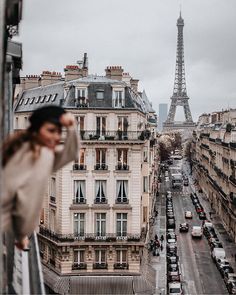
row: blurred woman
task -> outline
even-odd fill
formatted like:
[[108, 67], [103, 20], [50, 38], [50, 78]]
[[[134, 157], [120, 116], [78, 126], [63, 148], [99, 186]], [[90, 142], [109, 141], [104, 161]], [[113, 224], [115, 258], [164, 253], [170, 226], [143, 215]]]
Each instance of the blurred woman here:
[[[29, 119], [30, 125], [28, 129], [19, 132], [9, 137], [3, 145], [3, 184], [2, 207], [2, 223], [3, 231], [8, 231], [12, 233], [17, 241], [16, 246], [22, 250], [27, 244], [27, 236], [31, 235], [38, 223], [44, 195], [48, 181], [49, 175], [77, 158], [78, 150], [78, 140], [75, 128], [75, 120], [72, 114], [68, 113], [62, 108], [58, 106], [47, 106], [34, 111]], [[64, 147], [60, 149], [59, 145], [61, 138], [62, 127], [67, 128], [67, 136], [65, 140]]]

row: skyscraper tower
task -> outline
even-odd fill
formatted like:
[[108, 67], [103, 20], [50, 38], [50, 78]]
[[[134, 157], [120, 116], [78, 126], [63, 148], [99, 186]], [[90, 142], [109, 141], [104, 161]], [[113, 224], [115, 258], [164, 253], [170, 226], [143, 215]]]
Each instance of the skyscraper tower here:
[[[187, 95], [185, 75], [184, 56], [184, 50], [183, 33], [184, 21], [182, 17], [180, 11], [180, 15], [177, 21], [178, 34], [177, 41], [176, 69], [175, 70], [174, 90], [171, 99], [171, 103], [167, 119], [163, 124], [163, 131], [176, 130], [193, 129], [195, 125], [193, 121], [188, 101], [190, 99]], [[177, 106], [182, 106], [184, 110], [185, 120], [184, 122], [174, 122], [176, 111]]]

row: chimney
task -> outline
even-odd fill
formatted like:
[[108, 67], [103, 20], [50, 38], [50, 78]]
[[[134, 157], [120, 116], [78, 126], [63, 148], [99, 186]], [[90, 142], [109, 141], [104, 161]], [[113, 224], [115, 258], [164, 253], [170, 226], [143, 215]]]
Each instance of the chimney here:
[[83, 75], [88, 71], [85, 69], [81, 68], [77, 65], [68, 65], [64, 68], [65, 76], [65, 81], [68, 81], [78, 79], [85, 76]]
[[53, 84], [61, 80], [62, 77], [60, 73], [47, 71], [43, 71], [41, 75], [41, 86], [44, 86], [48, 85]]
[[122, 81], [123, 69], [121, 66], [109, 66], [105, 69], [106, 75], [106, 77], [111, 79], [116, 80]]
[[130, 81], [131, 89], [133, 89], [137, 94], [138, 90], [138, 84], [139, 80], [137, 79], [133, 79], [133, 77]]
[[26, 75], [26, 77], [22, 78], [21, 79], [21, 89], [24, 90], [34, 88], [40, 86], [40, 77], [37, 75]]

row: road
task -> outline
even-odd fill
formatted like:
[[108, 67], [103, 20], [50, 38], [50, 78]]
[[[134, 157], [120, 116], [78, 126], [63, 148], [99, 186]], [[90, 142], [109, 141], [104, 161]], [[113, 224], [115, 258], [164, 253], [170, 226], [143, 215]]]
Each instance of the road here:
[[[221, 295], [222, 294], [228, 294], [226, 287], [220, 274], [212, 260], [210, 254], [210, 248], [205, 237], [201, 239], [192, 239], [191, 235], [191, 225], [201, 225], [202, 222], [200, 221], [190, 198], [189, 195], [191, 188], [190, 186], [184, 188], [183, 192], [173, 192], [173, 202], [176, 221], [176, 228], [178, 252], [180, 259], [180, 268], [184, 292], [184, 294], [194, 295], [207, 294]], [[183, 212], [188, 210], [193, 212], [193, 219], [188, 221], [190, 227], [190, 231], [187, 233], [179, 233], [179, 224], [186, 221]], [[183, 164], [183, 168], [186, 174], [187, 174], [186, 166]]]

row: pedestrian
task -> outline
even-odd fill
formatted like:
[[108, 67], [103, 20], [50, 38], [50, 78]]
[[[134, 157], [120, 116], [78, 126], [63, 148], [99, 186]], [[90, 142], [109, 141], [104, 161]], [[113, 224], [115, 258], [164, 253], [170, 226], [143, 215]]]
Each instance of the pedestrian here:
[[161, 242], [160, 249], [162, 252], [163, 250], [163, 244]]
[[[4, 183], [2, 198], [2, 228], [4, 232], [12, 233], [16, 241], [16, 246], [22, 250], [27, 247], [29, 242], [27, 237], [31, 235], [38, 223], [48, 179], [51, 174], [73, 160], [77, 159], [78, 151], [78, 142], [77, 133], [75, 127], [75, 120], [73, 115], [66, 112], [62, 107], [56, 106], [47, 106], [35, 110], [29, 118], [29, 127], [9, 137], [4, 143], [2, 148], [3, 156], [3, 185]], [[59, 150], [57, 147], [61, 141], [61, 135], [62, 127], [67, 128], [67, 134], [63, 148]]]
[[163, 233], [160, 238], [161, 242], [165, 241], [164, 240], [164, 238]]
[[159, 216], [158, 215], [158, 210], [155, 210], [155, 217]]
[[211, 220], [212, 217], [212, 212], [210, 210], [209, 214]]
[[156, 242], [158, 239], [158, 237], [156, 233], [154, 238]]

